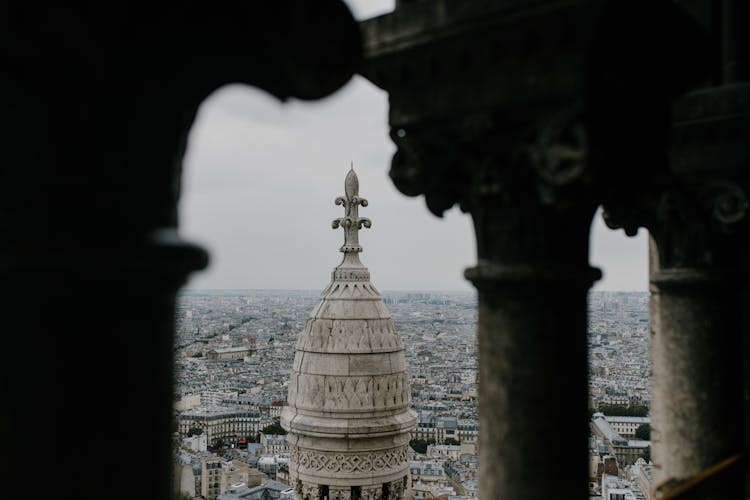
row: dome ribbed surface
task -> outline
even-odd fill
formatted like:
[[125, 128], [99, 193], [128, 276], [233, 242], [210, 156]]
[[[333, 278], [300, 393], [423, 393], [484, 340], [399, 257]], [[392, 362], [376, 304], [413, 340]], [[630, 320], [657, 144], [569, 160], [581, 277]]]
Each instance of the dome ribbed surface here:
[[416, 415], [410, 408], [409, 376], [406, 370], [403, 344], [378, 290], [371, 284], [369, 271], [358, 261], [361, 250], [356, 233], [362, 225], [369, 228], [370, 220], [358, 218], [356, 205], [367, 206], [366, 200], [358, 197], [358, 182], [352, 169], [346, 179], [346, 196], [336, 200], [346, 209], [346, 217], [334, 221], [334, 227], [343, 226], [345, 230], [344, 260], [333, 272], [331, 282], [321, 294], [321, 299], [311, 313], [298, 339], [289, 386], [288, 401], [281, 418], [290, 446], [290, 481], [300, 499], [317, 500], [325, 487], [330, 499], [349, 499], [353, 488], [359, 488], [363, 499], [401, 499], [407, 484], [410, 430], [416, 425]]

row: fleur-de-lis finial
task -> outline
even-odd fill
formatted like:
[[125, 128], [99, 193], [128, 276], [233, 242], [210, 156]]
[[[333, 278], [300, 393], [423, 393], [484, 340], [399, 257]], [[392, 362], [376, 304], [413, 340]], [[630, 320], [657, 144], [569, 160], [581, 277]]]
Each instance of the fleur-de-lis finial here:
[[347, 174], [345, 180], [345, 196], [338, 196], [335, 201], [336, 205], [343, 205], [345, 210], [345, 216], [334, 220], [331, 225], [335, 229], [341, 226], [344, 228], [345, 239], [340, 251], [346, 253], [357, 253], [362, 251], [362, 247], [359, 245], [358, 236], [358, 232], [362, 227], [371, 228], [371, 221], [367, 218], [362, 218], [358, 216], [358, 205], [365, 207], [369, 204], [366, 199], [359, 197], [359, 185], [357, 176], [353, 168], [353, 162], [351, 168]]

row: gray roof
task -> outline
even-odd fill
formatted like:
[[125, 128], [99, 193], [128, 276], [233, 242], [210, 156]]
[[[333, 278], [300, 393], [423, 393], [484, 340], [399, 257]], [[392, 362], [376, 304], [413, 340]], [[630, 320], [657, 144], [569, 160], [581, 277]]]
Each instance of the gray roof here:
[[596, 426], [600, 433], [615, 446], [626, 446], [628, 441], [624, 438], [612, 428], [609, 422], [603, 416], [599, 416], [595, 414], [592, 420], [593, 425]]
[[226, 492], [219, 495], [216, 500], [258, 500], [275, 499], [279, 498], [281, 493], [290, 489], [289, 485], [269, 479], [268, 481], [258, 486], [250, 488], [244, 484], [239, 487], [230, 489]]
[[225, 353], [238, 352], [242, 352], [246, 351], [253, 350], [252, 347], [248, 346], [241, 346], [239, 347], [214, 348], [208, 350], [210, 351], [208, 352]]
[[645, 424], [650, 423], [650, 417], [623, 416], [609, 416], [604, 416], [608, 422], [629, 423]]

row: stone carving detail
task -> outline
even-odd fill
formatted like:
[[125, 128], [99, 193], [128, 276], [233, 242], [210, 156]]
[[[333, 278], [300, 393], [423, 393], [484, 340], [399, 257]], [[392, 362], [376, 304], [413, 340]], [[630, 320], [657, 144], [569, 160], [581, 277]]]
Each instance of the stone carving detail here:
[[404, 348], [400, 338], [395, 332], [392, 320], [388, 319], [378, 320], [328, 320], [312, 318], [307, 321], [304, 330], [298, 339], [296, 346], [297, 350], [307, 350], [350, 353], [363, 352], [367, 353], [387, 349], [398, 350]]
[[336, 205], [343, 205], [345, 212], [345, 217], [335, 219], [332, 223], [332, 228], [344, 227], [345, 239], [344, 245], [340, 249], [343, 253], [356, 252], [361, 252], [363, 248], [359, 245], [358, 236], [358, 232], [363, 226], [367, 228], [371, 228], [371, 222], [369, 218], [358, 217], [358, 205], [366, 207], [368, 204], [367, 200], [359, 197], [359, 189], [358, 178], [354, 172], [353, 167], [345, 178], [345, 197], [338, 196], [335, 201]]
[[369, 281], [369, 272], [359, 259], [358, 229], [370, 226], [370, 220], [358, 217], [357, 208], [368, 204], [360, 197], [357, 177], [353, 170], [346, 175], [345, 197], [339, 197], [336, 203], [345, 207], [345, 217], [335, 220], [332, 226], [345, 228], [342, 263], [333, 270], [331, 282], [322, 293], [320, 301], [311, 313], [296, 344], [296, 353], [289, 386], [288, 405], [282, 410], [281, 425], [289, 431], [290, 454], [289, 475], [292, 484], [297, 484], [296, 500], [317, 500], [324, 494], [328, 499], [351, 500], [353, 491], [357, 499], [394, 500], [402, 489], [395, 483], [381, 481], [400, 477], [398, 484], [406, 484], [404, 479], [408, 474], [409, 446], [404, 445], [416, 423], [416, 416], [409, 406], [410, 399], [409, 380], [405, 367], [404, 346], [378, 291]]
[[588, 154], [590, 141], [579, 102], [553, 110], [522, 126], [502, 113], [474, 112], [454, 120], [416, 122], [401, 126], [392, 123], [391, 137], [397, 149], [392, 161], [390, 175], [398, 190], [410, 196], [424, 194], [428, 209], [439, 217], [457, 202], [462, 210], [476, 214], [488, 197], [504, 200], [504, 210], [516, 205], [519, 200], [532, 208], [556, 206], [566, 209], [582, 205], [595, 207], [590, 194], [594, 180]]
[[360, 454], [323, 452], [324, 451], [302, 449], [296, 446], [290, 446], [290, 463], [297, 464], [300, 471], [308, 474], [317, 472], [330, 473], [364, 474], [388, 472], [399, 469], [408, 462], [408, 445], [384, 451], [372, 451]]
[[395, 348], [402, 349], [403, 345], [400, 337], [396, 334], [391, 321], [388, 320], [387, 326], [375, 325], [370, 330], [369, 340], [372, 349], [374, 350], [384, 348]]
[[540, 201], [546, 205], [566, 205], [574, 202], [579, 198], [574, 194], [577, 189], [591, 184], [591, 179], [586, 179], [588, 166], [587, 136], [582, 117], [582, 110], [579, 103], [545, 117], [541, 126], [537, 127], [534, 140], [524, 148], [528, 161], [537, 175], [537, 191]]
[[303, 500], [318, 500], [320, 497], [320, 488], [316, 485], [309, 484], [303, 483], [301, 487], [301, 491], [300, 495]]
[[712, 213], [713, 218], [728, 229], [732, 225], [736, 224], [744, 219], [750, 207], [747, 196], [743, 189], [737, 183], [726, 181], [709, 183], [701, 194]]
[[[332, 280], [321, 294], [322, 301], [328, 301], [342, 299], [371, 299], [376, 302], [381, 299], [380, 293], [373, 284], [369, 282], [369, 271], [364, 267], [356, 269], [336, 267], [332, 273]], [[355, 264], [361, 265], [361, 262]]]
[[347, 489], [331, 489], [329, 493], [329, 500], [351, 500], [351, 488]]
[[382, 487], [363, 487], [361, 495], [361, 500], [382, 500]]
[[631, 236], [635, 234], [638, 227], [646, 227], [657, 244], [660, 267], [665, 268], [692, 267], [698, 268], [711, 267], [722, 260], [722, 256], [733, 253], [733, 235], [737, 234], [737, 229], [746, 218], [750, 203], [743, 188], [731, 180], [719, 179], [698, 188], [682, 183], [676, 177], [664, 178], [663, 185], [653, 185], [648, 195], [642, 195], [632, 201], [629, 212], [615, 210], [613, 214], [605, 203], [603, 215], [608, 226], [613, 229], [624, 228], [626, 233]]
[[299, 374], [292, 372], [290, 385], [289, 402], [298, 408], [329, 411], [334, 410], [342, 411], [381, 410], [408, 405], [410, 398], [407, 378], [405, 372], [380, 376], [363, 376], [359, 377], [343, 376], [330, 376]]
[[405, 480], [401, 480], [390, 483], [390, 495], [393, 500], [399, 500], [403, 498], [405, 491]]
[[[333, 273], [333, 279], [339, 281], [369, 281], [370, 277], [369, 271], [365, 269], [354, 270], [350, 269], [336, 269]], [[375, 290], [373, 286], [368, 284], [373, 290]]]

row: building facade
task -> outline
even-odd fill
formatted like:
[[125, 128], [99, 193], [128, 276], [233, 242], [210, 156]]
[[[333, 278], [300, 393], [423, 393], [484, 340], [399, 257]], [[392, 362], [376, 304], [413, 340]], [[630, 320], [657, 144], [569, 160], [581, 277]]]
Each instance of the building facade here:
[[298, 340], [289, 389], [288, 404], [282, 412], [281, 423], [286, 430], [290, 453], [289, 477], [299, 500], [340, 499], [396, 500], [402, 498], [408, 482], [409, 466], [408, 456], [410, 432], [415, 427], [416, 415], [409, 407], [410, 400], [409, 379], [405, 365], [404, 348], [378, 290], [370, 283], [370, 273], [359, 260], [358, 230], [362, 227], [370, 227], [370, 220], [358, 217], [358, 206], [367, 206], [367, 201], [359, 197], [358, 179], [352, 168], [345, 178], [345, 196], [336, 199], [336, 204], [345, 206], [345, 217], [333, 221], [333, 228], [344, 227], [343, 262], [333, 270], [331, 283], [322, 293], [322, 298], [311, 314]]
[[263, 446], [264, 454], [276, 455], [288, 453], [288, 444], [285, 435], [264, 434], [262, 433], [260, 437], [260, 442]]
[[633, 465], [639, 457], [643, 456], [647, 449], [652, 445], [650, 441], [631, 439], [627, 439], [618, 433], [610, 421], [610, 417], [606, 417], [600, 413], [595, 413], [592, 418], [591, 427], [594, 435], [600, 437], [603, 441], [607, 451], [616, 457], [619, 463], [623, 465]]
[[650, 424], [650, 417], [620, 416], [606, 416], [606, 419], [614, 430], [622, 436], [628, 438], [635, 438], [637, 429], [642, 425]]
[[221, 484], [220, 484], [223, 466], [226, 461], [220, 457], [211, 457], [209, 458], [204, 458], [201, 462], [201, 495], [207, 500], [215, 500], [217, 496], [221, 493]]
[[208, 350], [206, 354], [209, 360], [217, 361], [224, 360], [244, 359], [245, 357], [249, 356], [255, 351], [254, 346], [248, 346], [243, 346], [220, 348], [213, 348]]
[[208, 443], [212, 444], [218, 439], [225, 441], [242, 439], [257, 434], [260, 429], [261, 418], [259, 414], [240, 409], [236, 410], [223, 408], [212, 409], [206, 408], [199, 408], [180, 413], [177, 417], [178, 431], [181, 438], [187, 437], [191, 429], [200, 429], [207, 435]]
[[431, 440], [438, 444], [443, 444], [447, 438], [453, 439], [459, 442], [476, 442], [478, 437], [478, 430], [476, 421], [469, 419], [460, 419], [450, 416], [437, 416], [433, 411], [423, 411], [418, 414], [417, 425], [412, 432], [412, 439]]

